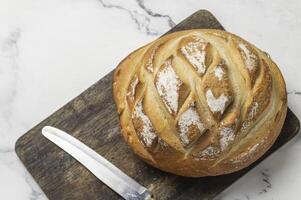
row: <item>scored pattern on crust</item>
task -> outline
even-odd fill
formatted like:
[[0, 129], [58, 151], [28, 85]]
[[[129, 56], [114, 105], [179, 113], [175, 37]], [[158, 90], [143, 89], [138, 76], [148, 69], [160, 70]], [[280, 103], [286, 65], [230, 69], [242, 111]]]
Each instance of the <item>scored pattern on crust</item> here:
[[208, 66], [206, 66], [206, 49], [209, 45], [208, 42], [207, 42], [203, 39], [200, 37], [195, 36], [191, 37], [188, 37], [183, 40], [182, 39], [182, 44], [180, 50], [181, 52], [189, 62], [194, 68], [199, 75], [203, 75], [205, 72]]
[[206, 129], [203, 122], [202, 122], [194, 104], [195, 103], [191, 103], [187, 109], [183, 112], [181, 113], [177, 122], [177, 124], [179, 135], [180, 140], [183, 145], [186, 146], [190, 144], [198, 138], [204, 133]]
[[158, 92], [165, 104], [169, 112], [175, 114], [178, 110], [179, 90], [180, 86], [184, 83], [180, 80], [172, 66], [172, 58], [168, 58], [163, 64], [162, 66], [157, 74], [155, 84]]
[[150, 148], [150, 147], [154, 146], [154, 143], [156, 143], [158, 138], [154, 131], [153, 126], [150, 120], [146, 114], [144, 113], [142, 104], [142, 100], [140, 100], [135, 107], [135, 108], [132, 115], [133, 123], [134, 126], [137, 132], [138, 136], [146, 147]]
[[[167, 111], [164, 115], [169, 114], [175, 120], [176, 126], [176, 134], [178, 141], [184, 148], [189, 147], [197, 141], [210, 125], [206, 123], [205, 116], [201, 114], [203, 107], [197, 110], [195, 103], [188, 103], [189, 99], [188, 96], [183, 100], [182, 105], [179, 104], [180, 92], [180, 88], [184, 85], [190, 83], [184, 83], [180, 76], [185, 76], [185, 67], [191, 66], [198, 76], [203, 78], [199, 82], [202, 91], [199, 95], [203, 95], [205, 105], [216, 122], [208, 133], [214, 134], [214, 129], [220, 139], [218, 139], [198, 153], [202, 159], [211, 159], [217, 157], [222, 151], [226, 151], [230, 143], [234, 142], [236, 135], [240, 132], [230, 127], [222, 127], [223, 116], [227, 111], [235, 97], [233, 92], [229, 75], [229, 66], [212, 44], [199, 35], [183, 37], [179, 42], [176, 52], [180, 53], [171, 53], [167, 58], [160, 63], [154, 63], [155, 56], [160, 56], [160, 50], [164, 47], [164, 43], [160, 44], [160, 48], [155, 45], [145, 53], [145, 57], [146, 63], [144, 68], [153, 78], [156, 92], [160, 98], [159, 100], [163, 104]], [[144, 114], [141, 101], [140, 101], [133, 106], [134, 126], [144, 146], [149, 147], [153, 145], [152, 140], [157, 139], [155, 128], [151, 126], [151, 120]], [[240, 42], [238, 46], [237, 50], [241, 56], [244, 65], [248, 71], [251, 80], [255, 80], [259, 77], [252, 77], [260, 69], [258, 58], [254, 50], [247, 44]], [[243, 117], [244, 121], [241, 125], [241, 130], [247, 130], [250, 124], [254, 123], [254, 117], [263, 112], [268, 103], [261, 105], [256, 101], [247, 106]], [[137, 76], [142, 74], [146, 75], [141, 68], [133, 78], [129, 85], [128, 94], [133, 99], [135, 99], [135, 91], [139, 81]], [[186, 66], [179, 67], [175, 58], [176, 55]], [[190, 87], [190, 93], [195, 92]], [[154, 68], [158, 69], [154, 74]], [[256, 94], [252, 97], [256, 100]], [[139, 121], [137, 117], [139, 112]], [[256, 93], [255, 89], [252, 93]], [[153, 66], [156, 64], [160, 66]]]
[[[260, 50], [241, 39], [218, 31], [212, 31], [202, 32], [194, 31], [188, 34], [184, 34], [174, 38], [164, 37], [144, 47], [144, 52], [139, 60], [135, 61], [136, 65], [127, 84], [122, 86], [126, 89], [126, 105], [131, 116], [132, 123], [139, 140], [154, 160], [160, 156], [157, 152], [159, 148], [162, 154], [172, 156], [168, 151], [182, 155], [182, 159], [194, 159], [198, 161], [213, 161], [217, 165], [230, 155], [234, 155], [238, 147], [244, 145], [247, 139], [256, 135], [252, 130], [262, 118], [266, 118], [272, 107], [273, 88], [274, 84], [267, 57], [262, 58]], [[243, 148], [250, 151], [262, 145], [251, 144]], [[231, 53], [226, 52], [231, 48]], [[244, 155], [243, 151], [239, 154]]]
[[250, 79], [251, 81], [251, 85], [253, 85], [256, 79], [258, 70], [259, 70], [259, 59], [256, 53], [248, 44], [244, 43], [239, 43], [238, 46], [239, 51], [242, 58], [245, 64], [245, 66], [249, 74]]

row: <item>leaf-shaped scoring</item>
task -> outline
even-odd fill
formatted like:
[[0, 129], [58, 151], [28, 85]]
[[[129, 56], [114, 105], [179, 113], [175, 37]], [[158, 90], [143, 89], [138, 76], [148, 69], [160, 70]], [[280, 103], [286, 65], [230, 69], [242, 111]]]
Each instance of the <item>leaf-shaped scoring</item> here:
[[[247, 70], [251, 87], [249, 93], [255, 97], [240, 114], [240, 110], [233, 110], [231, 105], [235, 100], [235, 94], [232, 86], [228, 64], [232, 64], [224, 59], [210, 42], [200, 36], [191, 35], [178, 40], [178, 44], [173, 48], [179, 48], [170, 52], [170, 56], [165, 50], [164, 55], [165, 60], [157, 59], [155, 67], [154, 64], [159, 48], [166, 48], [165, 45], [176, 45], [169, 41], [163, 42], [161, 41], [159, 46], [153, 45], [147, 51], [144, 58], [144, 63], [133, 78], [128, 88], [128, 101], [133, 107], [133, 124], [138, 135], [145, 147], [152, 149], [158, 144], [158, 141], [165, 142], [158, 135], [155, 130], [150, 119], [143, 111], [143, 94], [139, 95], [139, 101], [135, 95], [140, 76], [148, 76], [153, 78], [145, 79], [147, 82], [153, 79], [152, 87], [147, 88], [157, 93], [171, 117], [166, 116], [166, 111], [160, 117], [165, 116], [162, 121], [170, 120], [169, 121], [171, 127], [167, 128], [160, 127], [160, 130], [174, 131], [183, 147], [190, 149], [193, 156], [198, 155], [198, 159], [216, 159], [222, 152], [227, 150], [231, 144], [235, 142], [240, 129], [247, 125], [249, 126], [263, 111], [268, 106], [270, 95], [271, 82], [267, 66], [259, 61], [257, 52], [249, 45], [242, 42], [236, 44], [237, 51], [240, 55], [244, 65]], [[187, 68], [187, 74], [185, 74], [187, 66], [192, 68], [196, 74], [192, 74]], [[210, 120], [216, 121], [209, 124], [205, 114], [209, 112], [211, 116], [206, 115]], [[196, 93], [200, 98], [192, 98]], [[172, 148], [174, 143], [167, 142]], [[207, 141], [207, 145], [203, 144], [202, 140]], [[231, 70], [236, 70], [235, 67], [231, 66]], [[228, 42], [228, 37], [222, 40]], [[260, 75], [261, 81], [257, 81]], [[173, 65], [177, 63], [177, 68]], [[181, 77], [186, 77], [182, 81]], [[228, 116], [234, 115], [235, 118]], [[183, 68], [180, 71], [179, 66]]]

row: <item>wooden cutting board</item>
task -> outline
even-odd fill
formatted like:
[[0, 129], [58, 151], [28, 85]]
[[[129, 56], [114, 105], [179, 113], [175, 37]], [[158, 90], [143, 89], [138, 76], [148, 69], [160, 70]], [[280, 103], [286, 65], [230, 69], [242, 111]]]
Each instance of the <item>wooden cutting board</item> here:
[[[272, 148], [258, 161], [248, 168], [232, 174], [217, 177], [191, 178], [182, 177], [166, 173], [158, 170], [146, 164], [133, 154], [133, 153], [123, 140], [120, 133], [118, 117], [113, 100], [112, 93], [112, 78], [113, 72], [111, 72], [74, 99], [18, 139], [15, 149], [19, 157], [50, 200], [72, 199], [70, 200], [120, 199], [120, 197], [93, 175], [78, 162], [70, 156], [41, 135], [41, 130], [44, 125], [52, 125], [68, 132], [92, 148], [134, 179], [151, 190], [157, 199], [163, 200], [168, 199], [211, 199], [247, 172], [253, 167], [296, 135], [299, 129], [299, 122], [295, 115], [289, 110], [280, 136]], [[210, 12], [204, 10], [200, 10], [183, 21], [168, 32], [171, 32], [188, 29], [201, 28], [207, 28], [224, 29]]]

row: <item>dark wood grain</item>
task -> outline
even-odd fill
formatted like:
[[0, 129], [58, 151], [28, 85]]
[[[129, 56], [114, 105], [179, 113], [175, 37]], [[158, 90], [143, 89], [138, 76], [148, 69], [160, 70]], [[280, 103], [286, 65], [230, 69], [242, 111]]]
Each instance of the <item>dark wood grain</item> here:
[[[133, 154], [133, 153], [123, 140], [120, 133], [118, 118], [112, 96], [112, 78], [113, 72], [111, 72], [63, 107], [22, 136], [16, 143], [16, 153], [50, 200], [70, 199], [75, 200], [92, 199], [119, 199], [121, 198], [100, 181], [79, 163], [70, 156], [41, 135], [41, 130], [43, 126], [48, 125], [54, 126], [66, 131], [82, 141], [103, 156], [140, 183], [152, 190], [156, 198], [161, 200], [170, 199], [211, 199], [248, 171], [266, 157], [288, 141], [298, 133], [299, 127], [299, 121], [289, 109], [285, 123], [280, 136], [272, 148], [258, 161], [248, 168], [232, 174], [217, 177], [195, 178], [185, 178], [162, 172], [146, 164]], [[195, 13], [168, 32], [196, 28], [211, 28], [224, 29], [210, 12], [202, 10]]]

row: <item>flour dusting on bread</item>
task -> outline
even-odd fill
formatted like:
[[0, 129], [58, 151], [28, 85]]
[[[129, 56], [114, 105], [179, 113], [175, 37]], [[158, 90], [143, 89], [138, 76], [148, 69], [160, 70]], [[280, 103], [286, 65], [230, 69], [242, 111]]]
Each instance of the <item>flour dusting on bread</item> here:
[[190, 106], [185, 112], [182, 113], [178, 121], [178, 125], [180, 130], [180, 138], [182, 142], [186, 145], [190, 142], [188, 137], [189, 127], [194, 125], [195, 126], [197, 127], [201, 134], [205, 129], [203, 123], [202, 123], [198, 114], [196, 111], [197, 110], [193, 107], [194, 105]]
[[216, 112], [220, 112], [222, 115], [225, 109], [226, 105], [226, 104], [229, 100], [228, 97], [223, 94], [221, 95], [217, 98], [214, 96], [211, 89], [210, 89], [206, 91], [206, 95], [207, 103], [210, 109], [213, 113]]
[[223, 127], [222, 129], [221, 127], [220, 134], [220, 140], [219, 138], [220, 146], [222, 151], [226, 149], [228, 147], [229, 143], [233, 141], [235, 137], [234, 131], [233, 128], [227, 127]]
[[199, 159], [204, 160], [205, 160], [216, 157], [219, 153], [220, 155], [220, 151], [217, 147], [209, 146], [208, 147], [201, 151], [199, 155]]
[[215, 76], [217, 77], [219, 81], [221, 81], [223, 77], [223, 76], [225, 73], [222, 68], [222, 67], [219, 66], [215, 68], [214, 71]]
[[250, 120], [253, 119], [257, 112], [258, 108], [258, 106], [259, 106], [257, 102], [254, 102], [252, 106], [250, 113], [249, 111], [249, 116], [248, 116]]
[[135, 95], [136, 87], [139, 81], [137, 76], [136, 75], [130, 84], [129, 89], [129, 93], [128, 91], [127, 96], [129, 96], [134, 97]]
[[172, 66], [172, 62], [171, 59], [167, 59], [169, 60], [166, 60], [163, 66], [160, 70], [157, 75], [156, 85], [158, 92], [170, 113], [176, 113], [178, 110], [179, 89], [179, 88], [183, 83], [176, 74]]
[[250, 71], [251, 71], [255, 70], [257, 59], [256, 55], [249, 50], [245, 44], [241, 43], [238, 46], [241, 51], [243, 52], [242, 55], [245, 61], [247, 69]]
[[186, 45], [182, 47], [181, 48], [181, 52], [196, 70], [198, 74], [204, 74], [206, 70], [205, 61], [206, 56], [206, 52], [205, 50], [208, 43], [201, 39], [202, 38], [196, 38], [198, 39], [194, 42], [190, 42]]
[[146, 66], [147, 71], [151, 72], [151, 74], [154, 70], [153, 62], [156, 51], [157, 51], [158, 47], [154, 47], [152, 50], [152, 51], [147, 61]]
[[142, 101], [140, 100], [137, 104], [135, 108], [133, 113], [133, 117], [131, 118], [137, 118], [141, 120], [142, 122], [142, 130], [138, 132], [142, 137], [143, 143], [144, 143], [146, 147], [150, 147], [152, 144], [154, 139], [157, 137], [155, 133], [154, 132], [152, 124], [150, 120], [147, 116], [143, 111], [142, 105]]

